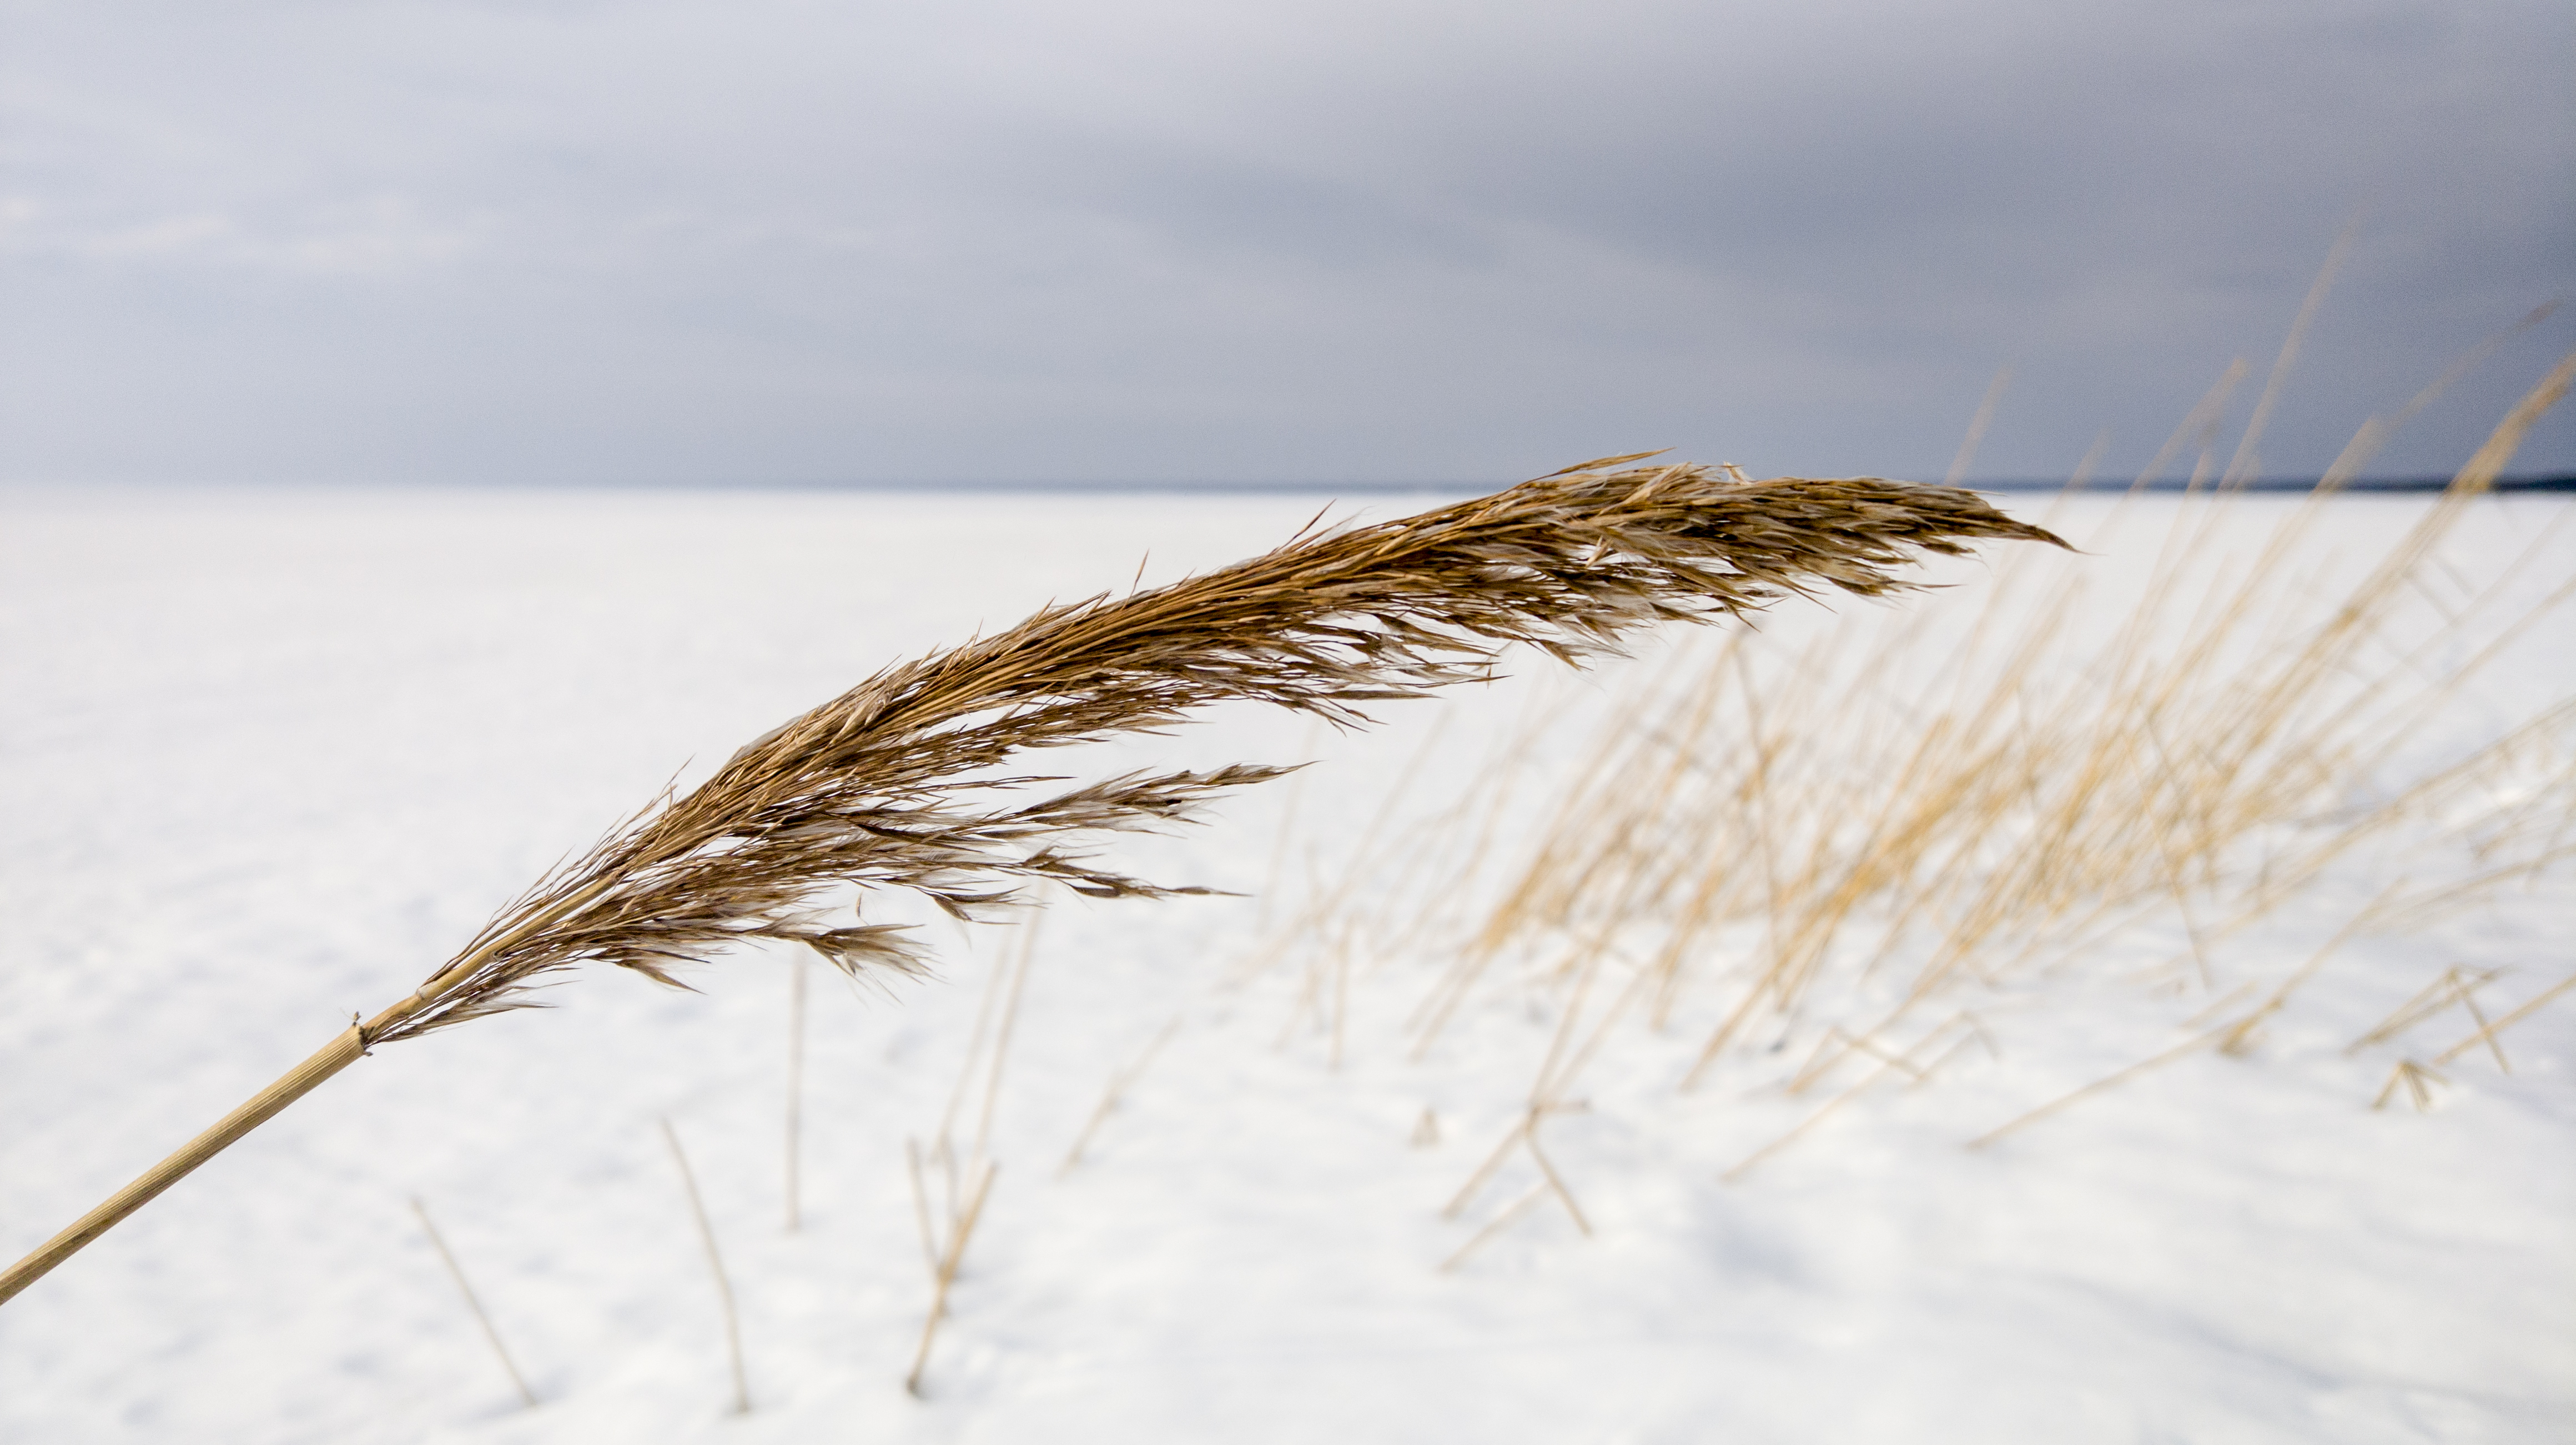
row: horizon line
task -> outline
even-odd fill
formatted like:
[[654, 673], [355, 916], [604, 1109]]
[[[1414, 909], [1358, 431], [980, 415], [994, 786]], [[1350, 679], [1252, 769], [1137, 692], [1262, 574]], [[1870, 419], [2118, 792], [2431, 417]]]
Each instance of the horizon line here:
[[[33, 491], [276, 488], [288, 490], [393, 489], [449, 490], [757, 491], [961, 494], [1368, 495], [1487, 494], [1519, 483], [1515, 481], [1458, 480], [1195, 480], [1145, 479], [970, 480], [798, 479], [607, 480], [572, 478], [498, 481], [466, 479], [408, 480], [43, 480], [29, 478], [0, 481], [0, 492]], [[2172, 477], [2137, 483], [2090, 481], [2077, 488], [2070, 479], [1990, 478], [1956, 483], [1965, 490], [2002, 493], [2042, 493], [2075, 490], [2099, 494], [2141, 491], [2162, 494], [2221, 491], [2219, 484]], [[2374, 494], [2434, 493], [2447, 489], [2454, 479], [2446, 474], [2354, 478], [2338, 485], [2339, 492]], [[2503, 476], [2489, 486], [2495, 492], [2576, 492], [2576, 471]], [[2313, 493], [2325, 479], [2317, 476], [2264, 477], [2223, 488], [2232, 492], [2299, 494]], [[1886, 478], [1921, 485], [1932, 484], [1905, 478]]]

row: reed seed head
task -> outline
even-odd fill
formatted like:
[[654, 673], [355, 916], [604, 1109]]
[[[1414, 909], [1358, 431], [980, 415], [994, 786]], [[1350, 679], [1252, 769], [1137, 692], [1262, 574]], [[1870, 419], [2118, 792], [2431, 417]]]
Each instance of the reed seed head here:
[[583, 962], [611, 963], [676, 986], [675, 969], [755, 937], [803, 943], [846, 972], [920, 969], [924, 953], [897, 925], [827, 925], [826, 899], [907, 890], [966, 920], [984, 917], [1041, 881], [1104, 898], [1191, 893], [1105, 869], [1082, 848], [1099, 835], [1186, 822], [1211, 797], [1288, 771], [1265, 765], [1126, 775], [1046, 793], [1066, 779], [1020, 773], [1022, 754], [1165, 728], [1214, 703], [1252, 700], [1310, 714], [1345, 728], [1369, 724], [1368, 707], [1491, 675], [1498, 653], [1522, 643], [1579, 666], [1650, 623], [1714, 621], [1829, 588], [1870, 597], [1905, 587], [1897, 572], [1918, 554], [1965, 554], [1979, 540], [2062, 540], [1996, 511], [1970, 492], [1868, 478], [1760, 480], [1690, 464], [1642, 465], [1653, 453], [1599, 459], [1474, 500], [1386, 523], [1311, 531], [1248, 561], [1153, 590], [1047, 608], [1004, 632], [889, 668], [746, 746], [694, 791], [659, 801], [504, 910], [368, 1042], [390, 1041], [528, 1003], [529, 984]]

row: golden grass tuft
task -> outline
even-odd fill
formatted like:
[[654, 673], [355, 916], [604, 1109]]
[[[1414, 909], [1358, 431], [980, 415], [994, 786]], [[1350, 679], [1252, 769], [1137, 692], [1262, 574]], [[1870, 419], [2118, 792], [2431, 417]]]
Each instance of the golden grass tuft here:
[[[1973, 1011], [1999, 992], [2083, 974], [2138, 928], [2170, 928], [2178, 951], [2131, 981], [2142, 999], [2198, 994], [2207, 1004], [2169, 1046], [1983, 1133], [1981, 1148], [2126, 1081], [2204, 1051], [2247, 1054], [2352, 939], [2404, 931], [2541, 877], [2576, 857], [2576, 703], [2548, 707], [2429, 767], [2430, 729], [2475, 677], [2576, 594], [2571, 578], [2519, 611], [2505, 603], [2550, 538], [2474, 579], [2447, 571], [2440, 547], [2488, 492], [2532, 422], [2576, 380], [2572, 357], [2527, 394], [2414, 525], [2333, 591], [2319, 524], [2388, 426], [2373, 420], [2331, 478], [2242, 555], [2224, 537], [2252, 469], [2246, 443], [2222, 475], [2213, 449], [2233, 367], [2155, 463], [2197, 446], [2193, 480], [2162, 539], [2137, 537], [2137, 489], [2112, 503], [2087, 549], [2155, 554], [2134, 603], [2120, 612], [2078, 564], [2018, 551], [1997, 565], [1980, 610], [1944, 636], [1928, 612], [1856, 614], [1786, 646], [1752, 630], [1731, 632], [1703, 659], [1643, 680], [1534, 809], [1510, 799], [1530, 788], [1525, 741], [1426, 823], [1373, 828], [1343, 872], [1316, 884], [1319, 905], [1261, 958], [1305, 963], [1309, 1001], [1322, 978], [1426, 953], [1436, 967], [1411, 1015], [1411, 1053], [1423, 1057], [1505, 978], [1556, 1026], [1525, 1103], [1445, 1213], [1455, 1218], [1520, 1155], [1537, 1177], [1509, 1214], [1572, 1193], [1537, 1141], [1615, 1038], [1689, 1029], [1696, 1041], [1674, 1086], [1688, 1091], [1718, 1074], [1822, 1103], [1725, 1173], [1737, 1181], [1876, 1089], [1922, 1086], [1963, 1050], [2000, 1048]], [[2236, 980], [2235, 939], [2293, 906], [2345, 910], [2323, 943], [2280, 974]], [[2570, 986], [2545, 991], [2491, 1025], [2471, 996], [2486, 980], [2452, 975], [2355, 1045], [2366, 1048], [2457, 1002], [2479, 1028], [2432, 1063], [2483, 1050], [2507, 1067], [2496, 1033]], [[2321, 887], [2368, 849], [2380, 891], [2358, 910]]]

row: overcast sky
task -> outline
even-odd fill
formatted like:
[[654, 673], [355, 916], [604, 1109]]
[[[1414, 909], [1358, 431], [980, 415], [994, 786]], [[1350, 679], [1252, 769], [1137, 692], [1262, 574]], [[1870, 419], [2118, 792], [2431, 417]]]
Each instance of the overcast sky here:
[[[2355, 238], [2259, 449], [2264, 472], [2315, 474], [2366, 416], [2393, 411], [2463, 354], [2576, 284], [2576, 7], [2559, 0], [1736, 4], [1647, 0], [1231, 0], [888, 4], [0, 0], [0, 481], [212, 480], [723, 483], [953, 480], [1508, 480], [1602, 453], [1662, 446], [1767, 472], [1942, 477], [1998, 367], [2013, 368], [1972, 475], [2062, 478], [2106, 432], [2105, 475], [2132, 476], [2235, 357], [2254, 365], [2229, 414], [2241, 422], [2337, 234]], [[2405, 429], [2376, 472], [2446, 472], [2576, 338], [2575, 306], [2513, 337]], [[2576, 424], [2562, 409], [2517, 469], [2576, 469]]]

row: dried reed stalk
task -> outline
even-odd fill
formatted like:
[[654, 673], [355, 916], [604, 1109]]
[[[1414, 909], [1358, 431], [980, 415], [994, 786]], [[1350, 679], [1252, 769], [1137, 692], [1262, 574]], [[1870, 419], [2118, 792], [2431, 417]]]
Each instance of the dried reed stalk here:
[[734, 1414], [749, 1414], [752, 1409], [742, 1348], [738, 1307], [719, 1250], [717, 1238], [692, 1169], [675, 1129], [666, 1116], [658, 1123], [678, 1170], [718, 1294], [724, 1320], [729, 1365], [734, 1392]]
[[998, 1165], [987, 1161], [973, 1178], [971, 1189], [952, 1219], [946, 1245], [932, 1260], [933, 1293], [914, 1357], [905, 1379], [905, 1390], [917, 1398], [923, 1396], [922, 1383], [938, 1326], [948, 1314], [948, 1298], [963, 1260], [963, 1256], [989, 1196], [990, 1188], [998, 1172]]
[[[1035, 951], [1035, 920], [1021, 934], [1015, 956], [1006, 959], [989, 978], [968, 1047], [928, 1157], [938, 1164], [945, 1187], [946, 1224], [944, 1243], [935, 1238], [923, 1166], [924, 1153], [917, 1141], [907, 1140], [906, 1156], [914, 1194], [915, 1215], [932, 1280], [932, 1296], [905, 1388], [919, 1398], [936, 1330], [948, 1315], [948, 1299], [999, 1168], [990, 1151], [999, 1091]], [[955, 1133], [970, 1098], [979, 1096], [975, 1133], [961, 1160]]]
[[2435, 1070], [2408, 1060], [2401, 1060], [2394, 1067], [2384, 1087], [2372, 1104], [2373, 1111], [2384, 1109], [2401, 1087], [2406, 1091], [2419, 1113], [2430, 1111], [2433, 1103], [2432, 1086], [2447, 1086], [2450, 1081]]
[[416, 1196], [410, 1202], [426, 1234], [525, 1406], [534, 1409], [540, 1402], [506, 1349], [497, 1329], [470, 1283], [460, 1264], [434, 1224], [423, 1201]]
[[800, 955], [791, 969], [784, 1137], [785, 1232], [796, 1233], [801, 1227], [801, 1126], [804, 1050], [810, 956]]
[[1066, 1177], [1080, 1164], [1089, 1145], [1108, 1119], [1118, 1108], [1125, 1094], [1143, 1075], [1164, 1047], [1178, 1032], [1186, 1017], [1186, 1013], [1177, 1013], [1135, 1058], [1112, 1073], [1095, 1108], [1069, 1148], [1056, 1173], [1058, 1180]]
[[[2437, 1055], [2434, 1061], [2436, 1065], [2447, 1064], [2483, 1043], [2495, 1050], [2500, 1066], [2505, 1065], [2497, 1035], [2504, 1029], [2521, 1020], [2552, 1000], [2576, 986], [2576, 976], [2570, 976], [2490, 1023], [2482, 1023], [2478, 1031]], [[2504, 1072], [2512, 1072], [2507, 1065]]]
[[1651, 453], [1600, 459], [1469, 502], [1374, 526], [1308, 531], [1263, 556], [1159, 589], [1050, 607], [1002, 633], [890, 668], [746, 746], [687, 796], [660, 799], [583, 856], [543, 878], [410, 995], [361, 1023], [0, 1276], [3, 1302], [192, 1170], [374, 1047], [528, 1004], [529, 985], [580, 963], [610, 963], [676, 985], [672, 970], [756, 938], [804, 943], [843, 970], [920, 968], [924, 956], [897, 925], [829, 922], [827, 902], [886, 889], [911, 891], [968, 920], [1047, 880], [1102, 898], [1191, 893], [1101, 869], [1075, 847], [1082, 837], [1184, 821], [1210, 796], [1285, 772], [1265, 765], [1117, 777], [1030, 799], [1032, 786], [1061, 780], [1009, 773], [1021, 754], [1172, 726], [1195, 709], [1227, 701], [1267, 702], [1346, 727], [1367, 724], [1366, 706], [1490, 676], [1499, 651], [1528, 643], [1571, 663], [1617, 651], [1622, 636], [1650, 623], [1716, 620], [1829, 587], [1868, 597], [1903, 588], [1894, 570], [1920, 553], [1964, 554], [1975, 541], [2010, 538], [2065, 543], [1960, 491], [1869, 479], [1752, 481], [1691, 464], [1636, 466]]

